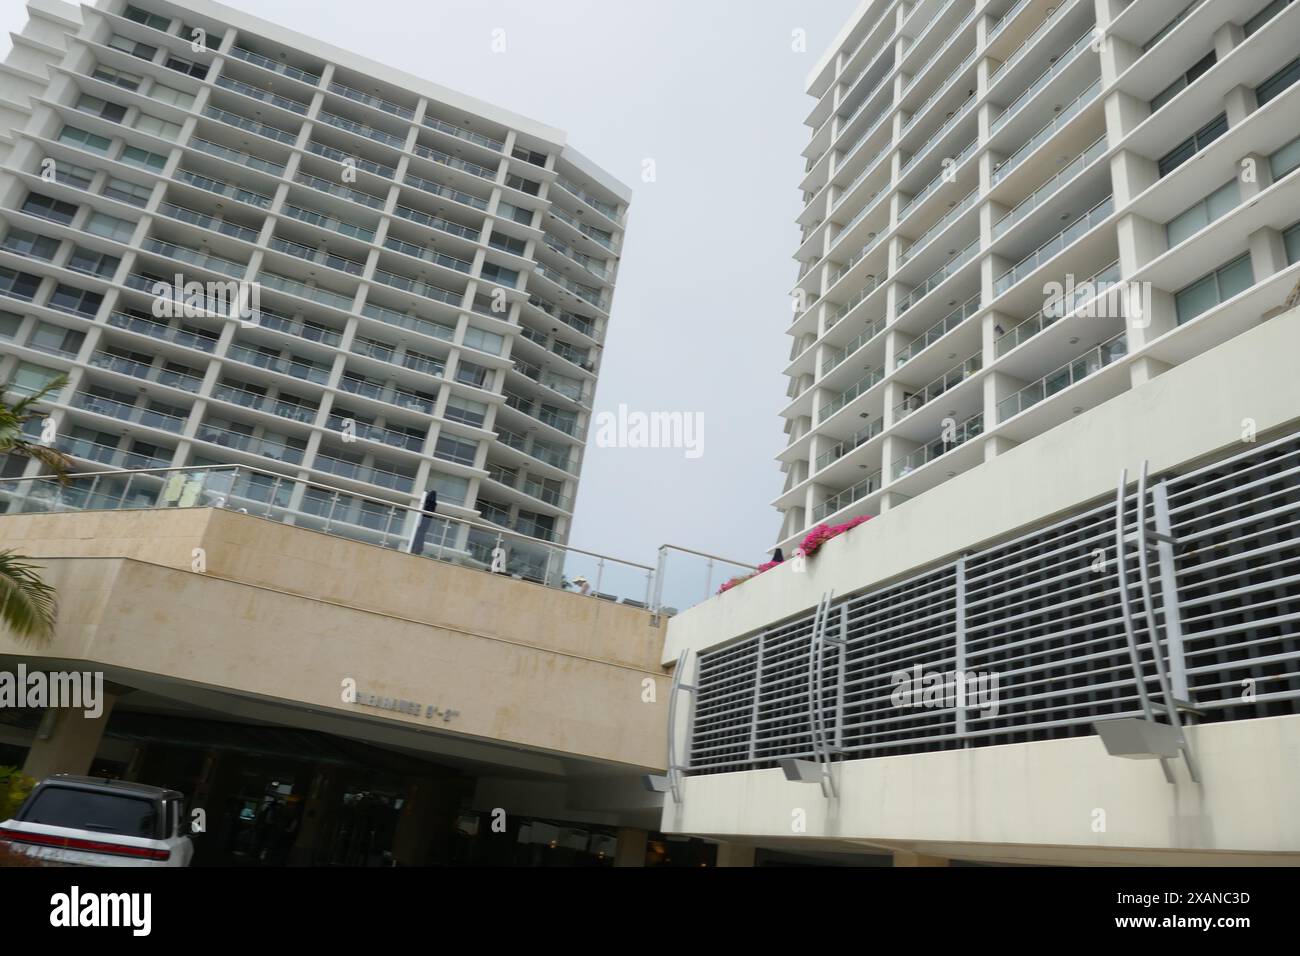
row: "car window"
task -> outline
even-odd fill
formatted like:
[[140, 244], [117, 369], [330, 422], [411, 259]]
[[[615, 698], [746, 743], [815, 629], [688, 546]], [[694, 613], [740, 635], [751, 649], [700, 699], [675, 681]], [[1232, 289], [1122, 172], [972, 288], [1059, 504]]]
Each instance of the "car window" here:
[[158, 838], [160, 830], [158, 813], [153, 802], [143, 798], [57, 787], [45, 787], [34, 795], [20, 817], [25, 822], [87, 830], [100, 833], [149, 838]]

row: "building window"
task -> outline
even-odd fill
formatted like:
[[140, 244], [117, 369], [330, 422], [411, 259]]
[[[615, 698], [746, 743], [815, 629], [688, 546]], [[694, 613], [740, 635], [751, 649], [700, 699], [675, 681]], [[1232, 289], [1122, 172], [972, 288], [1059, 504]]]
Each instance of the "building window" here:
[[501, 217], [506, 218], [518, 223], [530, 226], [533, 222], [534, 212], [533, 210], [522, 208], [506, 202], [499, 202], [497, 210], [497, 215]]
[[440, 503], [446, 503], [458, 505], [464, 505], [467, 499], [469, 482], [467, 478], [444, 475], [433, 471], [430, 476], [429, 487], [436, 491]]
[[1152, 100], [1150, 104], [1151, 113], [1155, 113], [1188, 86], [1216, 64], [1216, 52], [1211, 51]]
[[55, 290], [48, 303], [49, 308], [89, 317], [95, 316], [104, 298], [101, 294], [61, 284]]
[[133, 5], [128, 5], [123, 14], [125, 18], [162, 32], [168, 32], [171, 22], [169, 18], [143, 10]]
[[517, 175], [511, 174], [506, 177], [505, 184], [511, 188], [524, 192], [530, 195], [538, 195], [540, 192], [540, 183], [526, 179]]
[[78, 206], [36, 193], [30, 193], [21, 208], [22, 212], [65, 225], [70, 225], [79, 210]]
[[1300, 77], [1300, 57], [1299, 56], [1255, 88], [1257, 104], [1260, 108], [1278, 96], [1297, 81]]
[[1276, 182], [1300, 166], [1300, 136], [1274, 152], [1269, 158], [1273, 181]]
[[15, 313], [9, 312], [0, 312], [0, 340], [13, 341], [16, 337], [18, 330], [22, 323], [23, 317]]
[[485, 263], [482, 268], [481, 274], [484, 279], [506, 288], [516, 288], [520, 272], [491, 263]]
[[6, 268], [0, 266], [0, 294], [30, 302], [34, 297], [42, 281], [42, 277]]
[[1257, 31], [1290, 4], [1293, 0], [1273, 0], [1268, 5], [1244, 24], [1244, 34], [1247, 38]]
[[1300, 261], [1300, 222], [1297, 222], [1283, 232], [1283, 240], [1286, 251], [1288, 264], [1294, 264]]
[[441, 435], [437, 441], [435, 451], [435, 457], [466, 465], [473, 465], [477, 454], [478, 442], [464, 440], [448, 435]]
[[457, 382], [479, 388], [486, 388], [491, 373], [489, 369], [482, 367], [470, 362], [462, 361], [458, 365], [455, 378]]
[[141, 113], [132, 125], [134, 129], [166, 139], [173, 140], [178, 139], [181, 132], [181, 126], [147, 114]]
[[1161, 158], [1158, 162], [1159, 175], [1163, 177], [1203, 149], [1225, 132], [1228, 127], [1225, 112], [1208, 123]]
[[42, 321], [33, 331], [27, 344], [31, 348], [65, 357], [75, 358], [85, 338], [84, 331], [73, 330]]
[[1166, 224], [1168, 247], [1172, 248], [1235, 208], [1240, 202], [1240, 193], [1238, 181], [1234, 178], [1202, 200], [1180, 214]]
[[546, 164], [547, 158], [546, 154], [516, 146], [512, 152], [513, 157], [533, 165], [544, 168]]
[[60, 240], [19, 229], [12, 229], [6, 237], [3, 244], [5, 250], [24, 256], [48, 262], [52, 260], [57, 253], [60, 245]]
[[115, 274], [121, 259], [115, 256], [78, 246], [74, 251], [67, 265], [68, 269], [94, 276], [109, 279]]
[[52, 158], [47, 158], [53, 170], [56, 181], [80, 190], [88, 190], [92, 184], [95, 174], [94, 170], [65, 161]]
[[201, 80], [206, 78], [208, 70], [206, 65], [190, 61], [170, 54], [164, 62], [165, 67], [184, 74], [193, 76]]
[[133, 91], [137, 91], [144, 78], [140, 76], [103, 64], [97, 64], [92, 74], [92, 78]]
[[1248, 252], [1189, 285], [1175, 294], [1175, 300], [1178, 325], [1190, 320], [1251, 287], [1254, 283], [1253, 269]]
[[153, 191], [151, 187], [140, 186], [130, 182], [116, 178], [110, 178], [102, 191], [104, 196], [110, 198], [142, 208], [147, 205]]
[[448, 400], [444, 416], [449, 420], [477, 427], [481, 427], [485, 421], [489, 405], [458, 396], [452, 396]]
[[125, 107], [92, 96], [82, 95], [78, 100], [75, 107], [78, 111], [84, 112], [111, 122], [121, 123], [125, 116], [127, 111]]
[[85, 231], [89, 233], [123, 243], [129, 243], [135, 231], [135, 224], [103, 213], [96, 213], [86, 222]]
[[61, 131], [58, 138], [60, 142], [75, 146], [93, 152], [106, 155], [111, 145], [111, 140], [107, 138], [78, 128], [65, 125]]
[[114, 34], [108, 41], [107, 45], [135, 57], [148, 61], [152, 61], [157, 51], [155, 47]]
[[152, 98], [177, 107], [184, 110], [189, 110], [195, 102], [195, 96], [159, 83], [155, 83], [151, 88], [148, 95]]
[[146, 169], [161, 171], [165, 166], [168, 157], [132, 146], [125, 146], [119, 161]]
[[17, 392], [24, 394], [34, 394], [42, 390], [51, 382], [60, 377], [62, 373], [57, 370], [25, 362], [18, 365], [8, 387]]

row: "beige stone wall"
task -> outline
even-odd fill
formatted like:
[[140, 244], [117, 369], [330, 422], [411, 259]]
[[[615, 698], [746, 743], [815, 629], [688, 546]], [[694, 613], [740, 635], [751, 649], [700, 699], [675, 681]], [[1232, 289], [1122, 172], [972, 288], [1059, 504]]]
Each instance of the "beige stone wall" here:
[[[45, 560], [46, 578], [58, 588], [61, 615], [56, 640], [40, 651], [41, 657], [98, 663], [119, 673], [131, 671], [352, 716], [414, 724], [428, 731], [636, 767], [664, 766], [667, 679], [658, 662], [661, 634], [645, 612], [468, 569], [458, 568], [244, 515], [208, 510], [0, 516], [0, 536], [9, 547]], [[351, 677], [362, 691], [461, 711], [450, 723], [343, 703], [342, 680]], [[0, 634], [0, 655], [30, 656], [33, 651]], [[190, 570], [195, 547], [206, 549], [207, 573]], [[657, 681], [656, 703], [643, 702], [643, 680]]]

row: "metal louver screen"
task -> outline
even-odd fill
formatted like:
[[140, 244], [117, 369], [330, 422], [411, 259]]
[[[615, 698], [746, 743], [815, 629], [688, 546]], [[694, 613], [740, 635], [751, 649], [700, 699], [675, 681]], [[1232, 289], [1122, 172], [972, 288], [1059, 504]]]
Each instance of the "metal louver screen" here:
[[[820, 672], [822, 713], [839, 760], [1089, 735], [1094, 720], [1142, 714], [1137, 684], [1125, 637], [1117, 558], [1116, 499], [1109, 500], [1050, 526], [968, 555], [899, 583], [841, 599], [830, 607]], [[1300, 692], [1300, 434], [1155, 484], [1143, 506], [1146, 534], [1162, 531], [1175, 540], [1159, 558], [1152, 552], [1151, 610], [1161, 627], [1163, 657], [1172, 675], [1172, 694], [1204, 711], [1201, 722], [1297, 713]], [[808, 614], [701, 654], [689, 759], [692, 774], [772, 767], [778, 758], [812, 755], [810, 703], [814, 617]], [[996, 675], [996, 708], [900, 706], [893, 697], [899, 672]], [[1125, 500], [1126, 569], [1130, 603], [1142, 608], [1136, 492], [1128, 490]], [[1134, 612], [1144, 684], [1156, 707], [1163, 705], [1146, 616]]]

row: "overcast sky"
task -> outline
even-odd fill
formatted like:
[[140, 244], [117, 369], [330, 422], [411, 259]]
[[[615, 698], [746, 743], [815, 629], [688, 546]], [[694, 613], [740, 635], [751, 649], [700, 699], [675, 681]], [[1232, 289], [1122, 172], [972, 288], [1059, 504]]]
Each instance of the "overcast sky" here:
[[[681, 450], [588, 447], [571, 544], [652, 565], [660, 543], [680, 544], [757, 564], [776, 540], [780, 515], [769, 506], [783, 479], [774, 457], [785, 443], [778, 412], [784, 403], [791, 287], [795, 279], [796, 217], [807, 132], [802, 122], [813, 102], [802, 92], [806, 76], [859, 0], [329, 0], [226, 0], [230, 5], [567, 131], [571, 144], [635, 190], [595, 408], [701, 412], [704, 422], [702, 456], [689, 461]], [[4, 0], [0, 8], [5, 47], [26, 16], [18, 0]], [[807, 53], [792, 50], [794, 30], [807, 31]], [[492, 52], [493, 30], [505, 29], [506, 52]], [[653, 159], [657, 182], [642, 182], [643, 160]]]

